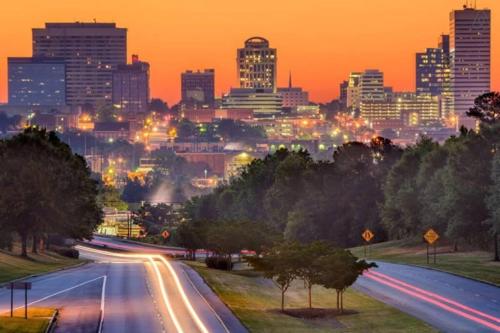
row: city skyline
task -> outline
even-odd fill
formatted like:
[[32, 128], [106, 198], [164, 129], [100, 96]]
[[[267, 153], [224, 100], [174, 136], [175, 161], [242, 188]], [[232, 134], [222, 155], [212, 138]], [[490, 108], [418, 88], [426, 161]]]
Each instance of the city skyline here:
[[[114, 2], [100, 3], [98, 11], [90, 0], [86, 6], [51, 0], [44, 8], [37, 8], [37, 13], [30, 13], [29, 6], [10, 3], [0, 16], [8, 29], [2, 29], [0, 37], [7, 46], [0, 51], [0, 56], [4, 59], [0, 65], [0, 76], [6, 78], [7, 57], [29, 57], [31, 53], [31, 29], [43, 27], [46, 22], [65, 22], [84, 21], [111, 22], [128, 29], [128, 55], [137, 54], [151, 65], [151, 96], [166, 99], [170, 105], [180, 100], [180, 73], [188, 69], [212, 68], [216, 70], [216, 97], [238, 86], [234, 52], [247, 39], [255, 35], [265, 37], [279, 51], [278, 72], [278, 87], [287, 87], [288, 73], [292, 71], [295, 84], [310, 92], [311, 101], [324, 102], [338, 97], [338, 86], [350, 72], [376, 68], [384, 72], [385, 84], [399, 91], [415, 91], [414, 57], [416, 53], [435, 45], [440, 35], [449, 32], [448, 14], [454, 9], [460, 9], [465, 1], [447, 0], [437, 3], [425, 0], [415, 4], [403, 4], [390, 0], [382, 0], [375, 4], [362, 0], [346, 3], [327, 1], [314, 1], [314, 5], [304, 8], [303, 1], [292, 1], [285, 7], [269, 3], [257, 26], [252, 21], [252, 14], [264, 2], [258, 0], [254, 9], [247, 9], [224, 0], [216, 7], [203, 0], [198, 0], [196, 8], [186, 4], [165, 4], [159, 1], [148, 1], [149, 19], [145, 22], [135, 15], [131, 6], [113, 6]], [[492, 90], [500, 90], [500, 73], [497, 64], [497, 37], [495, 33], [495, 19], [500, 11], [500, 4], [486, 0], [478, 1], [478, 8], [489, 7], [492, 11]], [[10, 10], [15, 11], [18, 6], [28, 13], [15, 20], [4, 13]], [[0, 81], [0, 101], [7, 102], [6, 79]], [[365, 23], [358, 27], [352, 25], [353, 15], [358, 15], [357, 21]], [[67, 12], [78, 12], [79, 17], [68, 17]], [[424, 23], [430, 20], [436, 25], [429, 26]], [[203, 28], [203, 24], [208, 25], [209, 29]], [[302, 28], [295, 26], [298, 21]], [[238, 22], [238, 30], [233, 27]]]

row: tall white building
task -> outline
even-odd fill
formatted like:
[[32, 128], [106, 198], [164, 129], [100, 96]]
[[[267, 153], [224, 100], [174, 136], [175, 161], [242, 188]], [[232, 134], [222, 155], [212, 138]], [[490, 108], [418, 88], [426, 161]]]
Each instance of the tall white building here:
[[464, 7], [464, 9], [452, 11], [450, 15], [450, 51], [451, 83], [452, 107], [459, 121], [458, 126], [463, 125], [470, 128], [475, 127], [475, 120], [466, 117], [465, 113], [473, 106], [475, 98], [490, 91], [491, 61], [491, 13], [489, 9], [479, 10], [474, 8]]
[[275, 48], [270, 48], [268, 40], [261, 37], [253, 37], [245, 41], [245, 47], [237, 50], [237, 56], [238, 76], [240, 88], [261, 89], [271, 89], [276, 93], [277, 67], [277, 52]]

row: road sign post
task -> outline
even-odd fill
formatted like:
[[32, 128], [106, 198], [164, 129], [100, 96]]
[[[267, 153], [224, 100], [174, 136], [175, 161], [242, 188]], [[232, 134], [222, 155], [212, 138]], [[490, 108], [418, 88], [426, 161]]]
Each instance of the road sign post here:
[[439, 238], [439, 234], [435, 231], [433, 229], [429, 229], [424, 235], [424, 238], [427, 244], [427, 248], [426, 255], [427, 259], [426, 260], [427, 264], [429, 264], [429, 246], [433, 244], [434, 250], [434, 254], [433, 263], [436, 264], [436, 253], [437, 255], [436, 243]]
[[374, 236], [374, 234], [370, 229], [366, 229], [361, 235], [364, 240], [365, 240], [364, 249], [364, 257], [367, 258], [367, 245], [369, 248], [369, 245]]
[[24, 289], [24, 297], [25, 305], [24, 318], [27, 319], [28, 317], [28, 290], [32, 288], [32, 283], [30, 282], [12, 282], [8, 284], [7, 284], [6, 288], [9, 288], [11, 291], [11, 309], [10, 313], [11, 317], [13, 317], [14, 305], [14, 289]]
[[11, 287], [10, 290], [11, 288], [11, 307], [10, 316], [12, 319], [13, 315], [13, 294], [14, 288]]

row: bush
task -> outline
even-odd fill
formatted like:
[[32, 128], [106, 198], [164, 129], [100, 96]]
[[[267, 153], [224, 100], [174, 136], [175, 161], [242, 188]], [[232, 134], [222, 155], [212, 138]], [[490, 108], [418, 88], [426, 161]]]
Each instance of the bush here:
[[78, 259], [79, 257], [79, 251], [73, 248], [59, 246], [51, 245], [48, 249], [63, 256], [70, 258]]
[[232, 270], [233, 266], [233, 263], [228, 260], [227, 258], [216, 256], [210, 256], [205, 259], [206, 266], [209, 268], [217, 269], [222, 270]]

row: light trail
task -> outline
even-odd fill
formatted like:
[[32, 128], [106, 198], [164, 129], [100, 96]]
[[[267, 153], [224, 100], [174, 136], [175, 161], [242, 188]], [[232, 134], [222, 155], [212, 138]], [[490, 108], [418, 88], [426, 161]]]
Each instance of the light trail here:
[[177, 274], [169, 262], [164, 258], [160, 256], [159, 257], [159, 258], [166, 266], [172, 275], [176, 285], [187, 308], [190, 313], [191, 316], [200, 330], [204, 333], [209, 333], [209, 332], [201, 320], [192, 306], [191, 303], [187, 297], [187, 296], [182, 285], [181, 284]]
[[209, 333], [209, 331], [200, 318], [194, 309], [181, 284], [177, 274], [171, 265], [163, 256], [156, 254], [136, 254], [120, 253], [104, 251], [82, 246], [77, 246], [77, 248], [81, 248], [82, 250], [103, 255], [127, 258], [140, 258], [148, 260], [152, 263], [154, 270], [158, 280], [162, 297], [168, 312], [175, 326], [179, 333], [184, 333], [170, 303], [168, 295], [160, 272], [157, 266], [155, 259], [160, 260], [167, 268], [174, 280], [176, 286], [191, 317], [202, 333]]
[[368, 278], [373, 280], [409, 295], [420, 299], [424, 301], [432, 304], [445, 310], [480, 324], [496, 331], [500, 332], [500, 326], [497, 325], [480, 318], [474, 316], [470, 314], [454, 308], [442, 302], [414, 291], [408, 290], [404, 287], [398, 284], [389, 281], [375, 275], [370, 272], [363, 274]]
[[177, 318], [170, 303], [162, 277], [160, 272], [155, 261], [154, 261], [152, 257], [148, 258], [152, 265], [158, 279], [162, 296], [168, 312], [173, 321], [174, 325], [179, 333], [183, 333], [184, 332], [182, 328], [179, 323]]
[[374, 271], [370, 271], [369, 273], [388, 280], [392, 282], [396, 283], [404, 287], [409, 288], [426, 295], [458, 307], [463, 309], [467, 311], [483, 317], [496, 322], [500, 324], [500, 318], [484, 313], [475, 309], [462, 304], [429, 291], [421, 289], [417, 287], [400, 280], [391, 277], [385, 274]]

